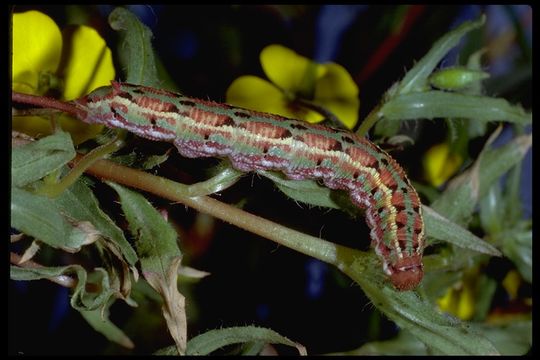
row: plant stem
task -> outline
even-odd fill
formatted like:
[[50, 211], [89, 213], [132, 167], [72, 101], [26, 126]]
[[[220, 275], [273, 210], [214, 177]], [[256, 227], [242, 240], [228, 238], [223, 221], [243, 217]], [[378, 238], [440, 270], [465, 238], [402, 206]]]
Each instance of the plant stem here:
[[379, 111], [381, 108], [381, 104], [379, 104], [372, 110], [361, 124], [356, 133], [357, 136], [362, 137], [366, 136], [369, 131], [374, 124], [380, 119]]
[[35, 192], [39, 194], [54, 198], [60, 195], [63, 191], [74, 183], [84, 172], [84, 171], [96, 161], [111, 153], [115, 152], [121, 148], [124, 144], [125, 132], [120, 132], [118, 136], [112, 141], [96, 148], [91, 151], [83, 157], [76, 164], [69, 173], [56, 183], [48, 183], [44, 185]]
[[86, 172], [105, 180], [109, 180], [152, 193], [164, 198], [182, 203], [199, 211], [210, 215], [300, 252], [307, 255], [336, 266], [343, 271], [347, 271], [355, 258], [364, 254], [360, 251], [332, 243], [291, 229], [258, 216], [251, 214], [233, 206], [226, 204], [207, 196], [189, 197], [190, 186], [177, 183], [167, 179], [127, 167], [105, 160], [99, 160], [88, 168]]
[[87, 114], [86, 111], [78, 107], [72, 102], [67, 102], [51, 98], [46, 97], [20, 93], [16, 92], [12, 92], [12, 101], [17, 103], [21, 103], [31, 105], [35, 105], [44, 108], [50, 108], [59, 110], [63, 112], [68, 113], [74, 116], [80, 120], [84, 120]]

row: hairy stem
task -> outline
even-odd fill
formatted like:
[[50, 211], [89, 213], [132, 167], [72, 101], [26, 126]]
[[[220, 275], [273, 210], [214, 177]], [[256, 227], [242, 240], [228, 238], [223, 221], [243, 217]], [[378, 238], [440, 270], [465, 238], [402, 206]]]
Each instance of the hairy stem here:
[[365, 119], [360, 125], [360, 126], [356, 132], [356, 135], [360, 137], [365, 137], [368, 133], [369, 131], [380, 118], [379, 111], [381, 107], [381, 105], [377, 105], [368, 115]]
[[104, 180], [109, 180], [145, 191], [173, 201], [176, 201], [249, 231], [307, 255], [336, 266], [343, 271], [348, 270], [356, 256], [362, 256], [362, 252], [323, 240], [286, 227], [219, 201], [207, 196], [199, 196], [193, 197], [189, 196], [191, 191], [189, 186], [177, 183], [167, 179], [127, 167], [105, 160], [99, 160], [88, 168], [86, 172]]
[[107, 155], [117, 151], [124, 145], [125, 131], [121, 131], [115, 139], [108, 143], [94, 149], [80, 159], [68, 174], [62, 178], [59, 182], [46, 184], [36, 191], [36, 193], [53, 198], [59, 196], [63, 191], [74, 183], [84, 172], [84, 171], [96, 161]]
[[16, 92], [12, 92], [12, 100], [13, 102], [31, 105], [35, 105], [44, 108], [50, 108], [58, 110], [72, 115], [81, 120], [85, 119], [86, 115], [86, 111], [78, 107], [72, 103], [46, 97], [20, 93]]

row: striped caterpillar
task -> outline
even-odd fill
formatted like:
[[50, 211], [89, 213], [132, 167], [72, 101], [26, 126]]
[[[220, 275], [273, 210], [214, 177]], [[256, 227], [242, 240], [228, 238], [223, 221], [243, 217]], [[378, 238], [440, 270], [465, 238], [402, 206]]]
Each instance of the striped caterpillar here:
[[72, 103], [79, 109], [79, 116], [84, 122], [104, 124], [109, 127], [125, 129], [139, 136], [153, 140], [172, 142], [183, 156], [192, 158], [201, 157], [228, 157], [234, 167], [242, 171], [273, 170], [282, 171], [289, 179], [321, 179], [327, 188], [344, 190], [349, 193], [351, 201], [358, 207], [365, 209], [367, 223], [371, 230], [371, 243], [382, 262], [384, 271], [398, 290], [411, 290], [419, 284], [423, 276], [422, 256], [424, 245], [424, 227], [419, 197], [400, 166], [385, 152], [368, 140], [345, 131], [236, 107], [230, 105], [201, 100], [158, 89], [125, 83], [112, 82], [112, 86], [100, 88]]

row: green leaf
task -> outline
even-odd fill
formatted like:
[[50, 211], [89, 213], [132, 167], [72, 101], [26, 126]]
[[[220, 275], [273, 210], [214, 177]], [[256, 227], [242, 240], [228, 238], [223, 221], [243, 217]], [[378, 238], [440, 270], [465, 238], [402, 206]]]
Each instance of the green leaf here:
[[[477, 174], [472, 172], [462, 174], [459, 178], [456, 178], [439, 198], [432, 203], [432, 208], [439, 213], [443, 215], [449, 220], [461, 225], [467, 225], [475, 208], [479, 197], [478, 194], [478, 178]], [[444, 202], [439, 199], [443, 198]]]
[[181, 260], [181, 253], [177, 243], [177, 235], [175, 231], [151, 204], [141, 195], [112, 182], [107, 182], [119, 195], [122, 208], [128, 222], [130, 231], [135, 239], [136, 248], [141, 262], [142, 274], [148, 282], [162, 297], [164, 302], [162, 311], [170, 332], [176, 344], [177, 349], [180, 354], [185, 354], [187, 335], [187, 325], [185, 311], [185, 299], [178, 291], [177, 285], [178, 271]]
[[192, 338], [188, 343], [186, 355], [207, 355], [216, 350], [227, 345], [257, 341], [263, 341], [267, 343], [280, 344], [296, 347], [300, 355], [307, 355], [305, 347], [285, 337], [270, 329], [251, 326], [246, 326], [242, 327], [234, 327], [212, 330]]
[[61, 211], [77, 221], [87, 221], [93, 224], [105, 239], [112, 241], [120, 250], [122, 254], [130, 265], [134, 266], [138, 259], [137, 254], [125, 237], [122, 231], [100, 208], [96, 198], [90, 189], [85, 183], [83, 179], [80, 179], [64, 191], [55, 201], [56, 204]]
[[481, 175], [480, 180], [479, 196], [482, 197], [486, 195], [491, 185], [510, 169], [522, 161], [525, 155], [532, 145], [532, 135], [523, 135], [516, 138], [504, 145], [497, 148], [490, 148], [483, 151], [480, 167], [479, 171]]
[[70, 302], [72, 307], [79, 311], [91, 311], [106, 306], [111, 296], [119, 295], [118, 289], [111, 285], [107, 272], [101, 268], [96, 268], [93, 273], [87, 274], [87, 272], [81, 265], [72, 265], [60, 267], [21, 267], [12, 265], [10, 268], [10, 277], [14, 280], [34, 280], [55, 278], [62, 276], [76, 274], [76, 282]]
[[497, 289], [498, 285], [496, 280], [482, 273], [479, 277], [476, 287], [475, 296], [475, 300], [474, 321], [484, 321], [488, 315], [491, 309], [493, 302], [493, 298]]
[[499, 182], [495, 182], [489, 189], [487, 194], [481, 200], [479, 204], [480, 205], [479, 210], [480, 219], [482, 227], [487, 234], [496, 234], [503, 231], [505, 220], [505, 208], [502, 195], [501, 186]]
[[446, 92], [435, 90], [430, 91], [409, 93], [394, 97], [383, 105], [380, 110], [379, 115], [390, 121], [443, 118], [463, 118], [481, 122], [498, 121], [503, 121], [520, 124], [530, 124], [532, 121], [532, 114], [525, 112], [521, 106], [511, 104], [504, 99], [475, 95]]
[[80, 313], [87, 322], [97, 331], [105, 336], [109, 340], [119, 344], [124, 347], [130, 349], [135, 348], [133, 343], [126, 334], [113, 323], [110, 320], [108, 314], [108, 308], [105, 312], [100, 309], [95, 310], [87, 311], [82, 310]]
[[480, 333], [481, 333], [493, 343], [501, 355], [511, 356], [514, 355], [525, 355], [531, 350], [533, 339], [532, 324], [532, 320], [521, 320], [515, 319], [504, 324], [470, 324]]
[[315, 180], [291, 180], [286, 178], [284, 174], [268, 171], [258, 171], [258, 173], [272, 180], [277, 187], [287, 196], [297, 201], [311, 205], [344, 210], [350, 214], [357, 214], [359, 209], [350, 202], [347, 193], [330, 189], [320, 185]]
[[387, 281], [374, 254], [370, 254], [358, 257], [347, 272], [352, 279], [359, 284], [374, 305], [391, 320], [395, 322], [400, 328], [408, 331], [437, 353], [452, 355], [477, 355], [498, 354], [497, 350], [487, 339], [459, 320], [443, 314], [436, 310], [432, 303], [420, 298], [416, 292], [410, 291], [402, 292], [398, 291]]
[[477, 252], [496, 256], [500, 256], [501, 254], [495, 247], [474, 235], [466, 229], [451, 221], [441, 215], [433, 209], [424, 205], [422, 208], [424, 217], [426, 233], [430, 237], [450, 243], [462, 248], [473, 250]]
[[412, 335], [407, 331], [400, 331], [398, 335], [393, 339], [382, 341], [375, 341], [367, 343], [357, 349], [342, 353], [335, 353], [330, 355], [410, 355], [416, 356], [423, 355], [430, 355], [427, 350], [426, 345]]
[[224, 190], [235, 184], [245, 173], [233, 168], [228, 161], [223, 161], [210, 171], [215, 174], [210, 179], [193, 184], [186, 187], [190, 197], [210, 195]]
[[402, 124], [398, 121], [393, 121], [386, 118], [382, 118], [376, 123], [375, 127], [375, 131], [374, 129], [375, 135], [376, 135], [380, 137], [391, 137], [397, 134], [400, 129], [401, 125]]
[[81, 246], [92, 243], [98, 239], [99, 233], [89, 222], [85, 221], [77, 222], [67, 218], [60, 210], [52, 199], [46, 197], [35, 195], [21, 189], [16, 188], [12, 188], [11, 199], [11, 226], [16, 229], [41, 241], [55, 248], [60, 248], [66, 251], [72, 252], [76, 252], [80, 250]]
[[[481, 71], [482, 69], [481, 57], [488, 51], [485, 47], [481, 49], [476, 51], [470, 55], [467, 61], [467, 68], [469, 69]], [[481, 81], [474, 83], [468, 88], [464, 92], [464, 93], [476, 95], [481, 95], [483, 86]], [[479, 135], [484, 135], [485, 131]]]
[[265, 342], [261, 341], [255, 341], [253, 342], [249, 342], [244, 344], [240, 353], [243, 356], [254, 356], [258, 355], [263, 351], [265, 346]]
[[118, 48], [121, 49], [118, 54], [120, 61], [126, 72], [126, 81], [130, 83], [139, 84], [154, 87], [160, 87], [160, 82], [157, 74], [156, 63], [151, 42], [152, 36], [151, 30], [139, 21], [135, 15], [126, 9], [122, 8], [115, 8], [109, 16], [109, 23], [112, 28], [120, 32], [120, 40]]
[[531, 145], [532, 139], [532, 135], [525, 135], [519, 137], [504, 145], [498, 148], [494, 149], [488, 147], [484, 148], [481, 154], [473, 166], [451, 182], [445, 192], [435, 201], [430, 205], [433, 209], [450, 220], [457, 222], [467, 221], [472, 213], [478, 201], [486, 195], [493, 183], [515, 165], [521, 161]]
[[532, 245], [532, 230], [520, 230], [511, 229], [513, 230], [506, 231], [500, 234], [497, 238], [502, 239], [503, 244], [502, 249], [503, 253], [515, 264], [523, 278], [528, 282], [532, 283], [532, 265], [533, 260]]
[[[525, 163], [524, 161], [520, 161], [509, 171], [504, 188], [504, 194], [501, 202], [503, 206], [501, 210], [506, 213], [505, 222], [511, 226], [512, 226], [518, 222], [523, 218], [523, 208], [524, 204], [521, 198], [521, 181], [523, 174], [522, 170]], [[523, 135], [523, 128], [519, 126], [514, 126], [514, 130], [516, 134]], [[530, 147], [526, 152], [526, 154], [531, 151]]]
[[435, 42], [429, 52], [419, 61], [415, 65], [412, 69], [408, 71], [395, 90], [397, 94], [406, 94], [411, 92], [422, 91], [428, 87], [428, 78], [437, 65], [450, 50], [457, 45], [463, 36], [469, 32], [482, 26], [485, 22], [485, 15], [478, 20], [470, 22], [465, 22], [455, 29], [445, 35]]
[[68, 132], [58, 132], [34, 142], [13, 148], [11, 159], [12, 179], [12, 185], [18, 187], [22, 187], [44, 177], [50, 173], [58, 169], [75, 157], [75, 152], [71, 138]]
[[169, 152], [168, 150], [165, 154], [161, 155], [152, 155], [147, 157], [144, 161], [141, 167], [142, 169], [149, 170], [157, 166], [158, 166], [164, 162], [169, 158]]

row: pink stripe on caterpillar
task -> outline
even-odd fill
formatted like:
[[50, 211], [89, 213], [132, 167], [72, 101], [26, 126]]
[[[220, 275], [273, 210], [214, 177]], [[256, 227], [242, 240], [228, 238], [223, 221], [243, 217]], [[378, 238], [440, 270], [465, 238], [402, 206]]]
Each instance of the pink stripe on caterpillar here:
[[181, 154], [188, 157], [228, 157], [235, 168], [243, 171], [272, 170], [281, 171], [292, 179], [322, 179], [326, 187], [348, 191], [352, 202], [359, 207], [366, 209], [366, 220], [371, 229], [372, 244], [393, 284], [398, 290], [411, 290], [419, 284], [423, 276], [422, 254], [424, 247], [424, 228], [419, 197], [399, 165], [388, 154], [366, 139], [360, 138], [349, 132], [231, 106], [187, 97], [182, 95], [148, 87], [113, 82], [112, 87], [101, 88], [83, 98], [74, 101], [87, 115], [83, 120], [90, 123], [101, 123], [113, 127], [124, 128], [142, 137], [173, 142]]

